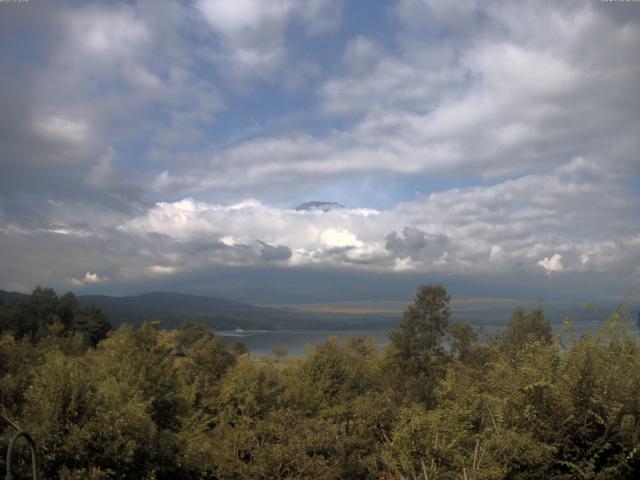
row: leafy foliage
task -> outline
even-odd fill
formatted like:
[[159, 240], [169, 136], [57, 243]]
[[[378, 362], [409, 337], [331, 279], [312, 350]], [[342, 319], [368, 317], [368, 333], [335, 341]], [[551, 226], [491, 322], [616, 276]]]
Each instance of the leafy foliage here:
[[[100, 319], [100, 313], [89, 310], [81, 314], [71, 295], [58, 297], [51, 291], [40, 288], [30, 301], [2, 305], [3, 333], [0, 337], [0, 404], [2, 417], [33, 433], [38, 445], [43, 478], [78, 479], [304, 479], [569, 479], [632, 479], [640, 469], [640, 344], [628, 328], [631, 318], [621, 307], [596, 332], [552, 338], [551, 329], [541, 310], [514, 312], [503, 333], [483, 342], [471, 326], [458, 323], [448, 326], [450, 296], [440, 284], [421, 288], [389, 346], [381, 350], [368, 339], [353, 337], [341, 342], [332, 337], [302, 357], [251, 358], [240, 345], [226, 345], [208, 328], [189, 321], [176, 331], [164, 331], [151, 322], [139, 327], [122, 326], [94, 345], [86, 339], [104, 335], [88, 328], [86, 318]], [[0, 419], [2, 449], [15, 428]]]
[[450, 315], [450, 296], [442, 285], [424, 285], [418, 290], [414, 303], [408, 306], [404, 313], [404, 318], [400, 326], [400, 330], [391, 333], [390, 338], [392, 346], [391, 356], [392, 360], [390, 367], [396, 372], [390, 372], [393, 378], [403, 380], [395, 386], [401, 391], [403, 396], [418, 399], [429, 404], [433, 402], [433, 392], [438, 380], [442, 377], [444, 372], [443, 368], [444, 352], [442, 346], [442, 340], [446, 332]]
[[0, 303], [0, 334], [10, 334], [17, 340], [25, 338], [35, 342], [51, 334], [58, 336], [72, 337], [76, 334], [81, 335], [87, 343], [95, 345], [104, 338], [111, 329], [110, 321], [101, 310], [94, 306], [81, 307], [73, 293], [69, 292], [59, 298], [53, 289], [37, 287], [29, 297], [15, 299], [5, 303]]

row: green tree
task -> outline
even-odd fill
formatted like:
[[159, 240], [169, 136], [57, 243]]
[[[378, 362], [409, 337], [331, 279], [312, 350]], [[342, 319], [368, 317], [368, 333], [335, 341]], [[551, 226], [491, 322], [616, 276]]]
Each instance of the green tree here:
[[455, 323], [449, 327], [449, 332], [451, 339], [450, 354], [462, 361], [468, 360], [472, 353], [473, 348], [478, 340], [478, 336], [471, 325], [464, 323]]
[[528, 314], [523, 308], [518, 308], [513, 313], [507, 324], [507, 328], [499, 340], [504, 351], [514, 354], [522, 349], [526, 343], [532, 340], [540, 340], [546, 343], [551, 342], [552, 336], [552, 332], [551, 323], [544, 316], [542, 308], [536, 308]]
[[74, 294], [70, 291], [59, 298], [53, 289], [37, 287], [28, 298], [14, 300], [0, 305], [0, 333], [9, 332], [18, 340], [25, 338], [35, 342], [50, 335], [61, 337], [72, 337], [76, 334], [84, 335], [89, 343], [95, 346], [97, 342], [104, 338], [111, 329], [110, 321], [101, 310], [94, 306], [81, 308]]
[[178, 348], [187, 349], [203, 339], [211, 338], [214, 335], [210, 328], [196, 322], [189, 320], [183, 322], [176, 334], [176, 340]]
[[404, 317], [399, 330], [389, 333], [392, 347], [392, 362], [396, 370], [394, 377], [406, 379], [405, 385], [407, 393], [429, 403], [433, 400], [432, 393], [438, 378], [442, 377], [443, 371], [444, 353], [442, 345], [442, 340], [446, 332], [450, 315], [450, 296], [441, 284], [429, 284], [419, 288], [414, 301], [404, 312]]
[[71, 321], [71, 326], [70, 330], [84, 335], [94, 347], [97, 343], [105, 338], [111, 329], [111, 325], [110, 321], [102, 311], [94, 305], [91, 305], [78, 310], [73, 317]]

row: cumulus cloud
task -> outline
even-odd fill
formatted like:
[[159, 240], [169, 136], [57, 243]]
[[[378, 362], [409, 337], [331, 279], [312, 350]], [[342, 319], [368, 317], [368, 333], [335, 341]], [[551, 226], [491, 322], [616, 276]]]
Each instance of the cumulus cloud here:
[[[639, 80], [640, 10], [599, 2], [449, 2], [401, 0], [381, 9], [393, 18], [376, 29], [357, 31], [341, 21], [342, 9], [351, 5], [327, 0], [219, 1], [178, 2], [141, 0], [132, 2], [12, 9], [0, 20], [2, 45], [32, 45], [17, 55], [1, 55], [0, 114], [0, 242], [3, 252], [2, 284], [26, 285], [67, 279], [77, 287], [154, 278], [174, 278], [221, 267], [251, 266], [277, 268], [321, 267], [383, 272], [533, 276], [549, 283], [587, 274], [629, 283], [637, 275], [640, 247], [637, 183], [640, 119]], [[286, 208], [312, 199], [369, 207], [305, 213]], [[88, 266], [100, 272], [80, 275]]]
[[[633, 221], [633, 200], [638, 195], [631, 189], [621, 190], [616, 178], [609, 178], [603, 173], [597, 183], [589, 173], [598, 164], [579, 158], [548, 174], [530, 175], [489, 186], [450, 190], [403, 203], [388, 211], [365, 212], [347, 209], [316, 214], [278, 209], [249, 201], [227, 206], [200, 204], [192, 200], [163, 205], [129, 224], [165, 233], [172, 232], [178, 238], [186, 232], [208, 234], [216, 230], [215, 225], [224, 225], [234, 237], [261, 238], [270, 237], [297, 252], [292, 258], [297, 262], [332, 261], [327, 253], [338, 250], [360, 251], [361, 257], [340, 256], [340, 261], [361, 265], [366, 264], [373, 268], [390, 268], [400, 258], [416, 268], [465, 271], [492, 271], [506, 268], [535, 270], [542, 258], [549, 257], [547, 266], [559, 270], [558, 264], [571, 271], [606, 269], [620, 261], [613, 259], [632, 255], [632, 246], [638, 237], [637, 225]], [[167, 212], [185, 203], [193, 214], [192, 220]], [[552, 258], [557, 253], [563, 261]], [[165, 219], [158, 224], [158, 217]]]
[[[276, 265], [289, 268], [309, 266], [336, 267], [378, 272], [406, 271], [464, 275], [497, 274], [534, 276], [553, 273], [553, 279], [566, 275], [614, 275], [631, 282], [640, 259], [640, 232], [634, 219], [634, 207], [639, 199], [633, 188], [622, 189], [616, 177], [594, 176], [594, 164], [581, 157], [546, 174], [529, 175], [491, 185], [459, 189], [455, 188], [421, 197], [388, 210], [339, 209], [322, 212], [277, 208], [253, 199], [227, 204], [216, 204], [190, 198], [169, 202], [159, 202], [137, 212], [124, 212], [101, 226], [92, 224], [80, 205], [66, 205], [52, 208], [49, 226], [34, 229], [14, 224], [0, 232], [8, 259], [26, 247], [38, 252], [37, 242], [49, 242], [48, 254], [64, 247], [65, 262], [52, 263], [51, 269], [64, 278], [70, 278], [69, 267], [93, 256], [100, 261], [95, 267], [107, 272], [110, 280], [127, 281], [189, 274], [217, 267]], [[79, 286], [106, 280], [106, 275], [89, 274], [73, 283]]]
[[556, 253], [550, 257], [546, 257], [536, 263], [543, 268], [549, 273], [554, 272], [558, 272], [563, 271], [564, 267], [562, 263], [562, 255]]
[[105, 276], [101, 276], [94, 272], [86, 272], [83, 278], [79, 279], [73, 277], [69, 280], [69, 284], [75, 287], [79, 287], [80, 288], [85, 286], [89, 284], [96, 284], [103, 283], [109, 281], [109, 278]]
[[361, 247], [364, 244], [352, 233], [346, 229], [340, 229], [328, 228], [322, 232], [320, 239], [323, 244], [330, 249], [339, 248]]

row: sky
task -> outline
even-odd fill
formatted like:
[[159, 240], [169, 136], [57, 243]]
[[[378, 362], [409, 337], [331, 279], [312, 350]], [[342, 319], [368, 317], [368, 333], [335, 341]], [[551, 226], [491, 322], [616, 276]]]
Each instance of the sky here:
[[[348, 298], [350, 291], [391, 298], [423, 281], [440, 281], [467, 295], [619, 298], [640, 284], [640, 2], [576, 1], [531, 2], [402, 0], [373, 2], [368, 0], [29, 1], [0, 3], [0, 289], [29, 291], [38, 284], [83, 293], [127, 294], [154, 289], [216, 294], [255, 302], [277, 292], [279, 303], [304, 291], [301, 300]], [[311, 201], [337, 202], [346, 208], [295, 210], [297, 205]]]

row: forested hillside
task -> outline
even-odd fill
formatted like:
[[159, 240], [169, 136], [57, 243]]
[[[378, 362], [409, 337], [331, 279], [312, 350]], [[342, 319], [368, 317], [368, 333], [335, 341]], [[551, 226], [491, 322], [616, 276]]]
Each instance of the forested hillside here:
[[370, 328], [378, 326], [389, 326], [397, 323], [396, 315], [358, 315], [302, 312], [293, 310], [261, 307], [239, 302], [215, 298], [166, 292], [151, 292], [139, 295], [119, 297], [100, 295], [82, 295], [77, 298], [82, 305], [95, 305], [107, 314], [115, 326], [126, 323], [137, 325], [149, 320], [159, 320], [165, 328], [177, 328], [185, 319], [197, 322], [219, 330], [240, 328], [245, 329], [319, 329]]
[[[7, 442], [17, 427], [30, 431], [37, 442], [42, 478], [81, 479], [396, 479], [632, 479], [640, 470], [640, 351], [629, 313], [621, 306], [594, 332], [573, 336], [570, 322], [555, 337], [542, 310], [515, 310], [501, 334], [482, 339], [472, 327], [450, 318], [450, 296], [441, 285], [427, 285], [420, 289], [387, 347], [381, 350], [367, 338], [351, 337], [343, 343], [331, 338], [301, 358], [252, 359], [240, 345], [228, 347], [207, 328], [190, 321], [170, 332], [151, 322], [138, 327], [124, 326], [100, 336], [94, 326], [106, 327], [101, 312], [76, 306], [68, 296], [57, 297], [49, 290], [39, 290], [32, 301], [21, 300], [0, 305], [0, 433], [0, 462], [4, 462]], [[40, 319], [25, 326], [15, 318]]]
[[[159, 321], [164, 328], [171, 329], [177, 328], [184, 320], [194, 321], [218, 330], [241, 328], [273, 330], [280, 329], [315, 330], [388, 328], [397, 324], [401, 315], [393, 313], [375, 313], [359, 314], [355, 313], [305, 312], [288, 308], [268, 308], [222, 299], [169, 292], [149, 292], [143, 294], [119, 297], [104, 295], [76, 295], [68, 293], [61, 297], [73, 302], [76, 307], [98, 307], [109, 319], [114, 328], [126, 323], [138, 326], [147, 321]], [[21, 293], [0, 290], [0, 301], [13, 305], [24, 305], [28, 303], [29, 295]], [[44, 292], [48, 295], [55, 295], [52, 289], [37, 288], [34, 293], [36, 297]]]

